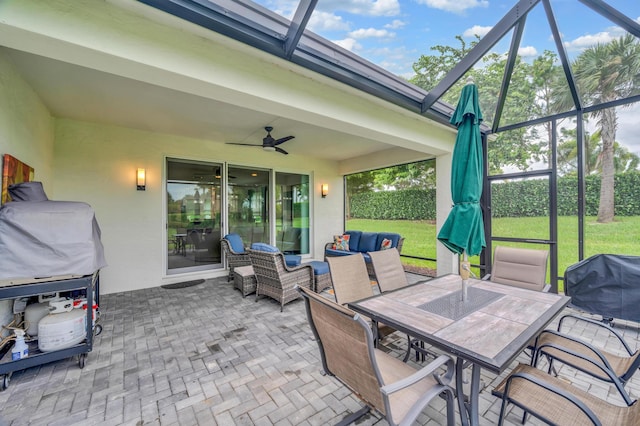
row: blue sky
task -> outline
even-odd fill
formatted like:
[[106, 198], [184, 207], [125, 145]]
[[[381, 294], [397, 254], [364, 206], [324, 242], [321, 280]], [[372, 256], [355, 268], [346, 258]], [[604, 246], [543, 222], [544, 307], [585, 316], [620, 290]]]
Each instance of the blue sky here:
[[[422, 54], [431, 54], [430, 47], [436, 45], [450, 45], [457, 46], [456, 35], [461, 35], [470, 42], [475, 33], [482, 37], [516, 4], [515, 0], [319, 0], [307, 28], [398, 75], [409, 77], [413, 76], [412, 65]], [[622, 34], [620, 29], [576, 0], [550, 0], [565, 44], [570, 56], [597, 42], [605, 42]], [[542, 4], [538, 4], [529, 15], [520, 51], [522, 56], [534, 58], [548, 48], [556, 52]], [[256, 2], [288, 18], [293, 16], [298, 0], [257, 0]], [[610, 4], [634, 19], [640, 19], [640, 0], [609, 0]], [[504, 52], [508, 49], [510, 37], [493, 48], [498, 52]]]
[[[454, 36], [462, 35], [466, 42], [471, 42], [476, 34], [482, 37], [516, 4], [518, 0], [319, 0], [308, 25], [308, 29], [397, 75], [407, 78], [413, 76], [412, 64], [423, 54], [434, 54], [430, 47], [436, 45], [460, 46]], [[601, 42], [605, 43], [623, 34], [620, 28], [576, 0], [550, 0], [565, 47], [570, 57], [574, 57], [586, 48]], [[519, 53], [527, 60], [532, 60], [546, 49], [556, 52], [542, 2], [529, 13]], [[618, 108], [620, 124], [616, 139], [640, 156], [640, 122], [637, 118], [640, 108], [637, 104], [629, 108]], [[257, 3], [289, 19], [293, 16], [299, 0], [253, 0]], [[604, 0], [631, 18], [640, 22], [640, 0]], [[499, 53], [507, 52], [511, 38], [510, 33], [492, 49]]]

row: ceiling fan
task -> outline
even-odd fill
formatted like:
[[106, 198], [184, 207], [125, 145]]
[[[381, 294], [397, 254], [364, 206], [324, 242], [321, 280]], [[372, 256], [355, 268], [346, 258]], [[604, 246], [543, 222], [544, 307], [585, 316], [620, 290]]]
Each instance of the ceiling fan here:
[[263, 138], [263, 142], [262, 145], [249, 144], [241, 143], [227, 143], [234, 145], [253, 146], [262, 147], [266, 151], [275, 151], [286, 155], [289, 153], [278, 146], [279, 145], [294, 138], [294, 136], [289, 136], [278, 139], [276, 139], [271, 136], [271, 132], [274, 128], [270, 126], [264, 127], [267, 132], [267, 136]]

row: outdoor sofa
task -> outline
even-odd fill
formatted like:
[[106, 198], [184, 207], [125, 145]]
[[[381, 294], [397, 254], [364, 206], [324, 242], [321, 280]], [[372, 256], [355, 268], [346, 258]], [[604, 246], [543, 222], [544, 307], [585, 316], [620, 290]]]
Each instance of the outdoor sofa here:
[[371, 258], [368, 253], [392, 248], [396, 248], [400, 254], [404, 239], [400, 234], [394, 233], [384, 233], [366, 232], [354, 230], [347, 230], [344, 234], [334, 236], [334, 241], [330, 242], [325, 245], [325, 258], [331, 257], [351, 255], [360, 253], [364, 257], [369, 276], [374, 277], [375, 273], [371, 262]]

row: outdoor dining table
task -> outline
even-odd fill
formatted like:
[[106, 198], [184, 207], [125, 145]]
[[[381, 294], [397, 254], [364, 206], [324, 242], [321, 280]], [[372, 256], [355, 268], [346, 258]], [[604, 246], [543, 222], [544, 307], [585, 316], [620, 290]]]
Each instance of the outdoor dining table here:
[[[461, 296], [461, 279], [459, 275], [450, 274], [393, 291], [384, 293], [348, 304], [349, 308], [370, 318], [375, 322], [381, 322], [437, 348], [456, 357], [456, 392], [463, 425], [478, 425], [479, 417], [480, 370], [484, 368], [496, 374], [502, 373], [540, 332], [557, 316], [570, 301], [570, 297], [551, 293], [538, 292], [476, 279], [469, 279], [468, 298], [463, 302]], [[472, 368], [469, 395], [465, 394], [463, 387], [463, 369], [470, 364]]]

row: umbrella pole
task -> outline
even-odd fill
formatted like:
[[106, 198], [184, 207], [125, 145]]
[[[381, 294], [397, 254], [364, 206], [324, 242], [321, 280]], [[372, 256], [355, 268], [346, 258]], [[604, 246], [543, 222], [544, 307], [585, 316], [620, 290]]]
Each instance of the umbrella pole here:
[[463, 256], [462, 260], [460, 264], [460, 275], [462, 279], [462, 302], [468, 300], [468, 282], [470, 271], [470, 264], [468, 260], [467, 252], [463, 250], [462, 256]]

